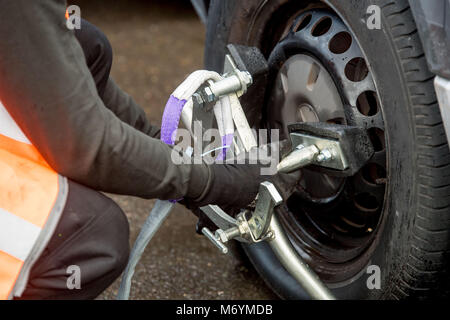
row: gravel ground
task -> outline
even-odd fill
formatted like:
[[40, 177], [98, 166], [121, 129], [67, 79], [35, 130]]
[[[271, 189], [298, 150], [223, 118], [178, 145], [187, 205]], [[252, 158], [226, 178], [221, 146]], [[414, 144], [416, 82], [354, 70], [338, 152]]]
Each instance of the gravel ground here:
[[[205, 30], [187, 1], [72, 1], [80, 6], [82, 17], [95, 24], [103, 30], [110, 40], [114, 51], [114, 59], [112, 74], [118, 84], [133, 97], [145, 110], [150, 120], [156, 124], [160, 124], [163, 108], [170, 93], [189, 73], [203, 67], [203, 49]], [[195, 234], [195, 217], [182, 206], [178, 205], [156, 235], [147, 249], [135, 273], [131, 295], [131, 299], [272, 299], [276, 298], [251, 267], [233, 257], [221, 255], [213, 245], [203, 237]], [[131, 231], [131, 244], [136, 239], [139, 229], [155, 202], [124, 196], [112, 196], [124, 210], [129, 219]], [[98, 298], [102, 299], [113, 299], [117, 292], [118, 280], [106, 292]]]

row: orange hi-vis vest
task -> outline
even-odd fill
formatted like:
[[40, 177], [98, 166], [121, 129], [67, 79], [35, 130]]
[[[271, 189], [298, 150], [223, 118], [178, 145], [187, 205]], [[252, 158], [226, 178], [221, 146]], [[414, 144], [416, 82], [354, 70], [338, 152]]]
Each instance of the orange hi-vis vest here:
[[22, 294], [27, 283], [30, 270], [44, 249], [53, 233], [65, 204], [68, 191], [67, 179], [52, 170], [37, 150], [30, 142], [13, 119], [0, 100], [0, 299], [9, 299]]

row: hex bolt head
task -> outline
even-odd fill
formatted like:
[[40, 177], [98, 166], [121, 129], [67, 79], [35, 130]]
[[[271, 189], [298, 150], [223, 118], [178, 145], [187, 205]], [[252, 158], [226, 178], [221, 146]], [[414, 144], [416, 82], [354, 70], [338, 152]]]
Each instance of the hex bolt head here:
[[319, 162], [324, 162], [328, 161], [332, 159], [332, 155], [330, 151], [331, 150], [325, 149], [321, 151], [319, 155], [318, 155], [316, 160]]
[[204, 91], [207, 102], [214, 102], [216, 97], [215, 98], [215, 94], [212, 92], [211, 88], [207, 87], [205, 87]]
[[218, 229], [215, 233], [216, 238], [220, 240], [223, 243], [229, 242], [227, 241], [229, 240], [227, 235], [226, 232], [220, 229]]
[[203, 106], [203, 105], [205, 102], [200, 94], [196, 93], [195, 92], [192, 96], [192, 101], [193, 99], [194, 106]]
[[244, 81], [247, 86], [251, 85], [253, 83], [253, 79], [251, 75], [248, 71], [244, 71], [242, 72], [244, 80]]
[[268, 239], [273, 240], [275, 239], [275, 235], [273, 231], [268, 231], [270, 232], [267, 232], [266, 236]]

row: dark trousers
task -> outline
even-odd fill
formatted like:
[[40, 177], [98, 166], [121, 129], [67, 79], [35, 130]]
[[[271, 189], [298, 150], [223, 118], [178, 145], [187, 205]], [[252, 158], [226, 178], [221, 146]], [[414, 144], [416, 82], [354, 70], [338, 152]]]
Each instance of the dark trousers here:
[[[45, 250], [32, 269], [29, 281], [21, 299], [93, 299], [106, 289], [113, 281], [119, 277], [126, 265], [129, 254], [129, 228], [128, 221], [122, 210], [113, 200], [98, 192], [73, 182], [69, 180], [69, 192], [66, 205], [55, 231]], [[103, 98], [112, 63], [112, 51], [109, 42], [104, 34], [97, 28], [82, 19], [81, 29], [75, 31], [76, 36], [84, 52], [87, 64], [96, 83], [99, 96]], [[71, 276], [77, 276], [71, 266], [79, 268], [80, 289], [73, 288], [76, 282]]]

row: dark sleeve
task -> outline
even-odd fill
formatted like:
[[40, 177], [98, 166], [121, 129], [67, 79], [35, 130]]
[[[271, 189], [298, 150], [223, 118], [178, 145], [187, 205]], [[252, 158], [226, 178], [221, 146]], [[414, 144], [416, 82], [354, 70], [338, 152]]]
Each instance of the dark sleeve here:
[[106, 85], [105, 93], [103, 97], [103, 101], [106, 107], [112, 111], [119, 119], [136, 129], [154, 138], [160, 138], [160, 128], [151, 124], [142, 108], [136, 103], [132, 97], [119, 88], [112, 78], [110, 77]]
[[122, 121], [104, 105], [97, 93], [94, 81], [86, 65], [82, 50], [72, 31], [67, 28], [64, 16], [66, 3], [62, 0], [0, 0], [0, 99], [29, 139], [51, 166], [57, 171], [73, 180], [95, 189], [108, 192], [151, 198], [155, 197], [163, 199], [176, 198], [184, 196], [194, 198], [204, 193], [206, 186], [211, 184], [212, 171], [206, 164], [194, 165], [175, 165], [171, 160], [171, 148], [160, 141], [150, 137]]

